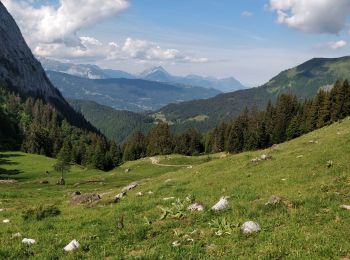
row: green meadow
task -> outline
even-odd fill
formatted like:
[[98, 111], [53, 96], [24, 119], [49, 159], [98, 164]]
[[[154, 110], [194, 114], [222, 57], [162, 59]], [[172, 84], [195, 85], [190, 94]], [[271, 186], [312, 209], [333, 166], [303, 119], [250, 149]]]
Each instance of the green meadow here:
[[[0, 259], [211, 259], [331, 259], [350, 258], [350, 210], [341, 209], [340, 205], [350, 205], [350, 118], [289, 142], [278, 145], [263, 151], [248, 152], [235, 155], [218, 154], [209, 156], [189, 157], [174, 155], [159, 157], [159, 164], [153, 164], [150, 158], [127, 163], [116, 169], [106, 172], [74, 166], [65, 174], [66, 186], [55, 185], [61, 174], [53, 171], [54, 159], [17, 152], [0, 153], [0, 191], [0, 208], [4, 209], [0, 214]], [[100, 194], [99, 203], [76, 205], [71, 202], [73, 192]], [[261, 231], [250, 235], [243, 235], [240, 229], [241, 224], [249, 220], [257, 222], [261, 227]], [[229, 196], [229, 208], [220, 213], [209, 210], [222, 196]], [[125, 186], [136, 181], [139, 185], [115, 204], [113, 199]], [[49, 207], [58, 209], [59, 213], [46, 215], [39, 218], [31, 215], [29, 210], [36, 212]], [[186, 209], [191, 201], [201, 202], [205, 207], [204, 212], [191, 212]], [[73, 239], [79, 240], [80, 247], [72, 252], [66, 252], [62, 249]], [[272, 195], [281, 196], [282, 202], [275, 205], [265, 205]], [[250, 160], [265, 154], [273, 159], [254, 163]], [[21, 242], [23, 238], [36, 239], [35, 245], [26, 245]], [[12, 237], [19, 232], [22, 237]], [[16, 183], [3, 182], [10, 179]], [[141, 191], [144, 196], [136, 196]], [[9, 218], [9, 223], [2, 222]]]

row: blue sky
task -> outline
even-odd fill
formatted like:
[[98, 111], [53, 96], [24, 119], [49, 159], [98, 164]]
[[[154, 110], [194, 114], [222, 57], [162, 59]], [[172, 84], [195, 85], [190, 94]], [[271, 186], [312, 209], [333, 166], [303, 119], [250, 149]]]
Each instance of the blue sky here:
[[[58, 59], [85, 63], [94, 63], [104, 67], [119, 69], [137, 73], [150, 66], [162, 65], [172, 73], [181, 75], [192, 74], [221, 77], [233, 76], [250, 86], [256, 86], [262, 84], [280, 71], [296, 65], [313, 57], [337, 57], [349, 54], [348, 41], [349, 37], [348, 28], [350, 5], [348, 0], [228, 0], [100, 0], [90, 7], [85, 12], [79, 13], [78, 4], [84, 5], [87, 1], [75, 0], [75, 4], [68, 0], [27, 1], [25, 7], [20, 6], [21, 1], [5, 0], [5, 4], [18, 22], [31, 48], [36, 54]], [[66, 30], [62, 29], [66, 27], [63, 15], [71, 16], [75, 14], [83, 16], [75, 26]], [[55, 34], [54, 30], [44, 29], [51, 24], [57, 24], [59, 33]], [[55, 20], [43, 24], [43, 17], [56, 17]], [[28, 13], [35, 13], [29, 23], [23, 9]], [[111, 42], [115, 43], [115, 48], [107, 53], [106, 50]], [[79, 46], [84, 46], [84, 50], [79, 49], [73, 43], [79, 41]], [[111, 11], [101, 10], [103, 6], [110, 7]], [[49, 6], [51, 11], [44, 10], [42, 6]], [[34, 37], [32, 31], [42, 33]], [[328, 11], [332, 16], [327, 19]], [[45, 42], [38, 40], [45, 38]], [[93, 21], [88, 20], [95, 16]]]

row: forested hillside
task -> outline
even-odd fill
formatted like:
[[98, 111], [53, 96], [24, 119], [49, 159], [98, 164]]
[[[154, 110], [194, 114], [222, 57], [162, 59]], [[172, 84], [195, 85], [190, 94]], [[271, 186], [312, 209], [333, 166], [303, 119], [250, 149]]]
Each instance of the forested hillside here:
[[154, 124], [154, 119], [146, 115], [140, 113], [136, 113], [129, 111], [116, 110], [110, 107], [104, 106], [92, 101], [82, 100], [77, 100], [71, 99], [67, 101], [71, 104], [71, 106], [84, 115], [84, 117], [96, 127], [107, 137], [111, 139], [115, 140], [119, 143], [123, 143], [128, 137], [136, 131], [141, 131], [139, 132], [146, 133]]
[[319, 128], [337, 121], [345, 117], [350, 115], [350, 87], [348, 81], [338, 81], [330, 91], [320, 90], [314, 99], [299, 101], [295, 95], [287, 94], [283, 94], [278, 97], [275, 103], [269, 102], [265, 110], [259, 110], [258, 108], [246, 109], [235, 119], [227, 123], [223, 122], [214, 129], [201, 136], [195, 129], [189, 129], [175, 136], [172, 135], [169, 125], [164, 123], [156, 125], [146, 137], [140, 133], [133, 136], [127, 143], [124, 152], [124, 158], [127, 160], [136, 159], [146, 156], [176, 153], [188, 155], [198, 154], [203, 152], [210, 153], [225, 152], [235, 153], [266, 148], [295, 138]]
[[71, 125], [59, 111], [54, 107], [40, 98], [31, 98], [33, 97], [22, 98], [18, 95], [4, 87], [0, 87], [0, 150], [21, 150], [28, 153], [33, 153], [53, 157], [64, 158], [67, 164], [74, 163], [105, 170], [118, 166], [121, 162], [121, 153], [120, 149], [114, 141], [109, 141], [102, 135], [97, 132], [90, 132]]
[[251, 108], [255, 106], [262, 110], [268, 103], [270, 99], [273, 103], [279, 95], [284, 93], [296, 95], [298, 99], [312, 98], [322, 88], [328, 89], [333, 85], [336, 80], [344, 80], [349, 78], [350, 72], [350, 57], [334, 58], [335, 59], [317, 58], [308, 61], [294, 68], [282, 72], [267, 83], [261, 87], [238, 91], [221, 95], [205, 100], [199, 100], [167, 105], [154, 114], [163, 119], [167, 122], [175, 124], [174, 128], [179, 129], [185, 129], [189, 127], [194, 127], [202, 131], [206, 131], [214, 127], [221, 121], [227, 121], [233, 118], [243, 111], [245, 107]]

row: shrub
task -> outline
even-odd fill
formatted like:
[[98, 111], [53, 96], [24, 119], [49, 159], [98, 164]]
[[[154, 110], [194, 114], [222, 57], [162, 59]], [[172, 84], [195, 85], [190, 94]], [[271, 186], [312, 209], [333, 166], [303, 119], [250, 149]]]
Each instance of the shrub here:
[[61, 212], [57, 207], [53, 206], [48, 206], [46, 207], [42, 206], [38, 206], [40, 207], [30, 209], [23, 212], [22, 216], [24, 220], [36, 220], [38, 221], [48, 217], [53, 217], [59, 215]]

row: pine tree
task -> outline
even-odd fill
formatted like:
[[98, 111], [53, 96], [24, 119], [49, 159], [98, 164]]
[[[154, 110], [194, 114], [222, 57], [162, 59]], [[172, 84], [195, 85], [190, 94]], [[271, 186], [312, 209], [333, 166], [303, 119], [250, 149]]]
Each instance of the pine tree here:
[[122, 162], [122, 153], [120, 148], [116, 143], [115, 141], [111, 141], [109, 153], [111, 161], [113, 167], [115, 167], [119, 166]]
[[148, 143], [147, 148], [147, 155], [151, 156], [158, 155], [162, 155], [171, 154], [173, 151], [173, 137], [170, 131], [169, 125], [164, 123], [159, 123], [158, 125], [151, 129], [148, 135], [147, 139]]
[[227, 144], [226, 148], [228, 152], [233, 153], [238, 153], [242, 151], [244, 146], [244, 139], [243, 122], [242, 118], [238, 117], [234, 122], [232, 126], [229, 134], [227, 138]]

